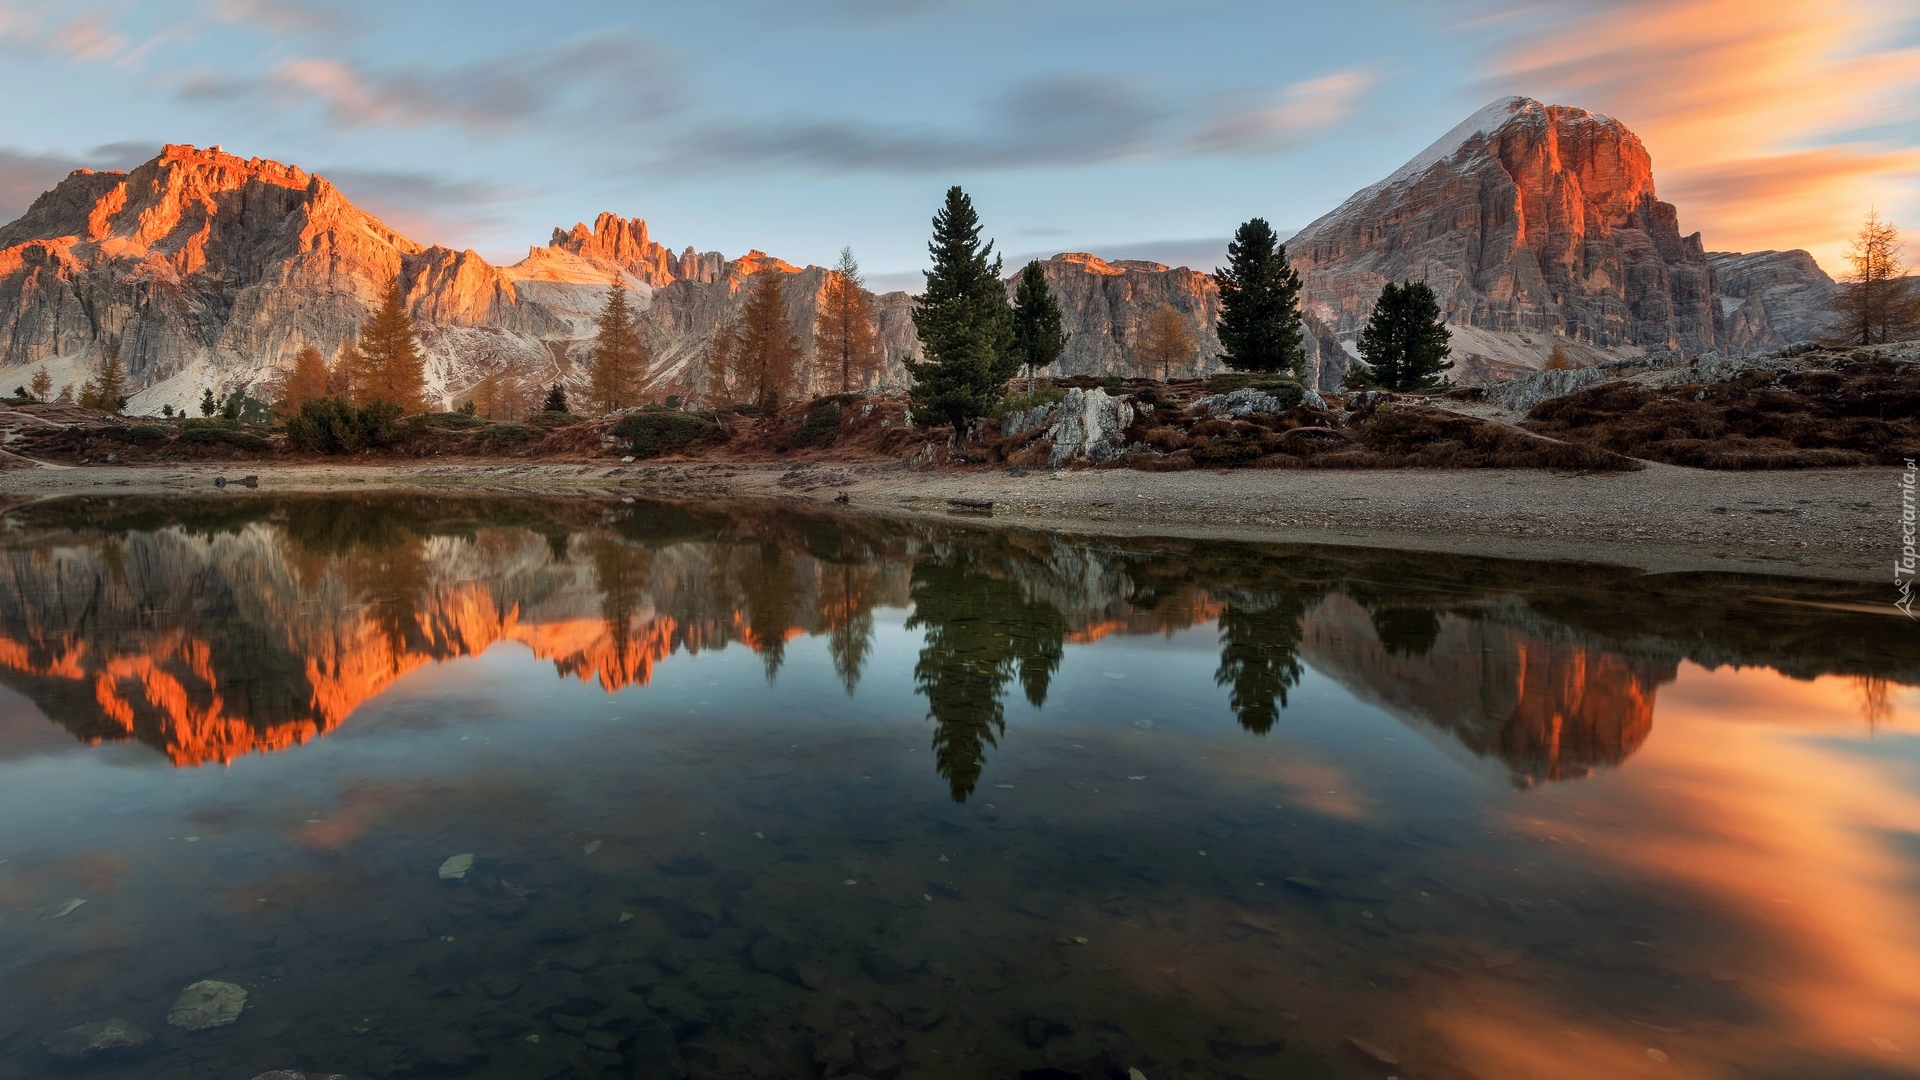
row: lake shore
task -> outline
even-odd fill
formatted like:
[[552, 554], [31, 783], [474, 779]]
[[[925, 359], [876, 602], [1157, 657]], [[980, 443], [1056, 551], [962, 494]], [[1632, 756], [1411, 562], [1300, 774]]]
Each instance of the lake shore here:
[[1651, 572], [1724, 571], [1876, 581], [1888, 578], [1900, 537], [1899, 471], [1885, 468], [1722, 473], [1654, 464], [1636, 473], [1572, 474], [1533, 470], [1252, 470], [1164, 473], [1096, 469], [1061, 473], [914, 469], [895, 461], [746, 463], [686, 461], [658, 463], [536, 463], [95, 466], [14, 468], [0, 473], [0, 499], [11, 502], [64, 496], [217, 493], [216, 479], [258, 475], [260, 492], [284, 493], [380, 490], [770, 500], [835, 507], [894, 515], [953, 515], [948, 499], [991, 501], [993, 524], [1086, 534], [1189, 537], [1341, 544], [1533, 559], [1574, 559], [1640, 567]]

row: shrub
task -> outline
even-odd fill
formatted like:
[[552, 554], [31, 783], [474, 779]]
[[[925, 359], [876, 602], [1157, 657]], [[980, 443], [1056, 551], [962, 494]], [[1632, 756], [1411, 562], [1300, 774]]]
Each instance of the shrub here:
[[140, 424], [129, 429], [126, 435], [128, 441], [142, 446], [166, 442], [169, 436], [167, 429], [158, 425], [146, 424]]
[[400, 406], [378, 401], [359, 407], [342, 398], [316, 398], [303, 403], [300, 412], [286, 420], [289, 443], [300, 450], [330, 454], [352, 453], [360, 450], [391, 445], [399, 435], [395, 423], [401, 415]]
[[504, 449], [526, 443], [535, 437], [536, 433], [532, 427], [516, 423], [502, 423], [488, 426], [480, 434], [480, 440], [488, 451], [497, 452]]
[[1261, 457], [1262, 449], [1259, 440], [1243, 435], [1232, 437], [1197, 441], [1191, 449], [1192, 460], [1200, 464], [1215, 465], [1229, 465], [1245, 463]]
[[650, 409], [622, 417], [611, 429], [612, 434], [629, 440], [632, 454], [638, 458], [649, 458], [681, 450], [697, 442], [725, 439], [725, 431], [718, 425], [695, 415], [664, 409]]
[[424, 427], [441, 430], [463, 430], [484, 427], [489, 422], [466, 410], [473, 404], [469, 401], [462, 411], [456, 412], [426, 413], [416, 418]]
[[806, 447], [826, 448], [832, 446], [839, 433], [841, 418], [841, 405], [833, 399], [822, 399], [811, 403], [801, 424], [780, 436], [777, 443], [780, 450], [789, 450]]
[[1002, 404], [999, 410], [1001, 416], [1011, 412], [1028, 410], [1039, 406], [1056, 404], [1063, 400], [1065, 395], [1059, 386], [1052, 384], [1042, 384], [1037, 386], [1033, 394], [1029, 395], [1023, 394], [1009, 396]]

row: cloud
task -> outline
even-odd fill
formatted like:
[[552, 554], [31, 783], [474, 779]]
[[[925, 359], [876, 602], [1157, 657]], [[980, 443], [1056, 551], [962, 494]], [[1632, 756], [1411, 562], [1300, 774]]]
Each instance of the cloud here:
[[1920, 31], [1920, 10], [1869, 0], [1574, 0], [1506, 7], [1481, 26], [1514, 27], [1500, 44], [1500, 75], [1487, 85], [1605, 111], [1622, 119], [1648, 143], [1664, 193], [1689, 199], [1679, 204], [1689, 227], [1703, 228], [1710, 246], [1721, 248], [1806, 247], [1830, 264], [1869, 203], [1887, 204], [1920, 195], [1920, 161], [1911, 142], [1920, 107], [1920, 49], [1899, 44]]
[[1226, 109], [1215, 115], [1189, 143], [1195, 152], [1209, 153], [1269, 154], [1291, 149], [1353, 115], [1366, 91], [1375, 83], [1372, 74], [1364, 70], [1353, 69], [1286, 86], [1275, 103]]
[[402, 234], [428, 244], [451, 234], [474, 235], [502, 222], [502, 210], [527, 193], [513, 188], [476, 181], [451, 179], [436, 173], [394, 170], [349, 170], [317, 170], [357, 205], [371, 213]]
[[359, 16], [342, 5], [284, 0], [214, 0], [210, 8], [211, 15], [218, 21], [248, 25], [280, 36], [342, 36], [362, 30], [364, 23]]
[[779, 166], [903, 174], [941, 173], [959, 169], [991, 170], [1094, 165], [1123, 159], [1166, 159], [1196, 154], [1270, 154], [1282, 152], [1347, 116], [1372, 80], [1363, 72], [1349, 71], [1298, 83], [1281, 90], [1274, 104], [1220, 107], [1208, 102], [1184, 105], [1167, 100], [1144, 83], [1107, 77], [1058, 77], [1029, 81], [985, 103], [977, 124], [949, 127], [780, 118], [700, 124], [683, 134], [671, 158], [679, 166], [714, 168]]
[[402, 68], [383, 68], [338, 58], [311, 56], [285, 60], [262, 76], [239, 77], [203, 72], [184, 77], [176, 89], [181, 99], [203, 103], [228, 103], [264, 100], [285, 109], [317, 104], [328, 121], [338, 128], [450, 126], [485, 131], [517, 127], [564, 114], [619, 126], [663, 118], [677, 109], [673, 61], [663, 53], [625, 34], [600, 34], [560, 46], [440, 68], [412, 65]]

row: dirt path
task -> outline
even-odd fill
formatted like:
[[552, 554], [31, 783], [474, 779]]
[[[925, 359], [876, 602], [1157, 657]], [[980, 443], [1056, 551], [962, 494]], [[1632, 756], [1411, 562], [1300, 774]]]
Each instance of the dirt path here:
[[996, 524], [1090, 533], [1192, 536], [1352, 544], [1534, 558], [1572, 558], [1640, 566], [1650, 570], [1715, 569], [1874, 580], [1889, 578], [1899, 539], [1899, 473], [1892, 469], [1728, 473], [1655, 465], [1636, 473], [1573, 475], [1531, 470], [1416, 471], [1249, 470], [1155, 474], [1116, 470], [1014, 475], [1004, 471], [916, 471], [892, 461], [869, 463], [781, 463], [349, 465], [20, 468], [0, 471], [0, 498], [215, 491], [214, 478], [258, 473], [261, 491], [312, 492], [389, 489], [781, 500], [829, 505], [841, 495], [852, 508], [881, 513], [947, 515], [950, 497], [993, 501]]

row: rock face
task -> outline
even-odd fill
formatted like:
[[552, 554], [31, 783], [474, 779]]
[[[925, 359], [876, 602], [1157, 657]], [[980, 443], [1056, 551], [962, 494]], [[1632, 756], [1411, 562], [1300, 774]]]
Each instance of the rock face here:
[[[1196, 345], [1190, 365], [1173, 369], [1176, 377], [1206, 376], [1224, 371], [1217, 329], [1220, 312], [1219, 286], [1211, 273], [1139, 260], [1106, 261], [1088, 253], [1061, 253], [1041, 262], [1050, 290], [1060, 303], [1069, 337], [1064, 354], [1049, 372], [1056, 375], [1138, 376], [1152, 374], [1136, 368], [1134, 361], [1145, 319], [1164, 304], [1181, 314]], [[1306, 321], [1306, 386], [1336, 389], [1345, 375], [1348, 357], [1332, 330], [1309, 312]], [[1012, 298], [1018, 274], [1009, 280], [1008, 295]]]
[[1746, 253], [1711, 252], [1707, 257], [1715, 272], [1720, 317], [1723, 329], [1724, 351], [1742, 354], [1758, 353], [1814, 338], [1833, 321], [1829, 306], [1839, 287], [1805, 250]]
[[1713, 300], [1714, 273], [1697, 235], [1680, 235], [1675, 207], [1656, 198], [1649, 154], [1638, 138], [1615, 118], [1514, 96], [1484, 107], [1388, 178], [1354, 195], [1291, 239], [1288, 252], [1303, 278], [1303, 305], [1344, 337], [1356, 335], [1386, 281], [1423, 280], [1433, 287], [1451, 322], [1522, 346], [1518, 358], [1456, 345], [1457, 380], [1486, 381], [1533, 353], [1543, 358], [1556, 340], [1610, 349], [1667, 347], [1702, 353], [1720, 345]]

